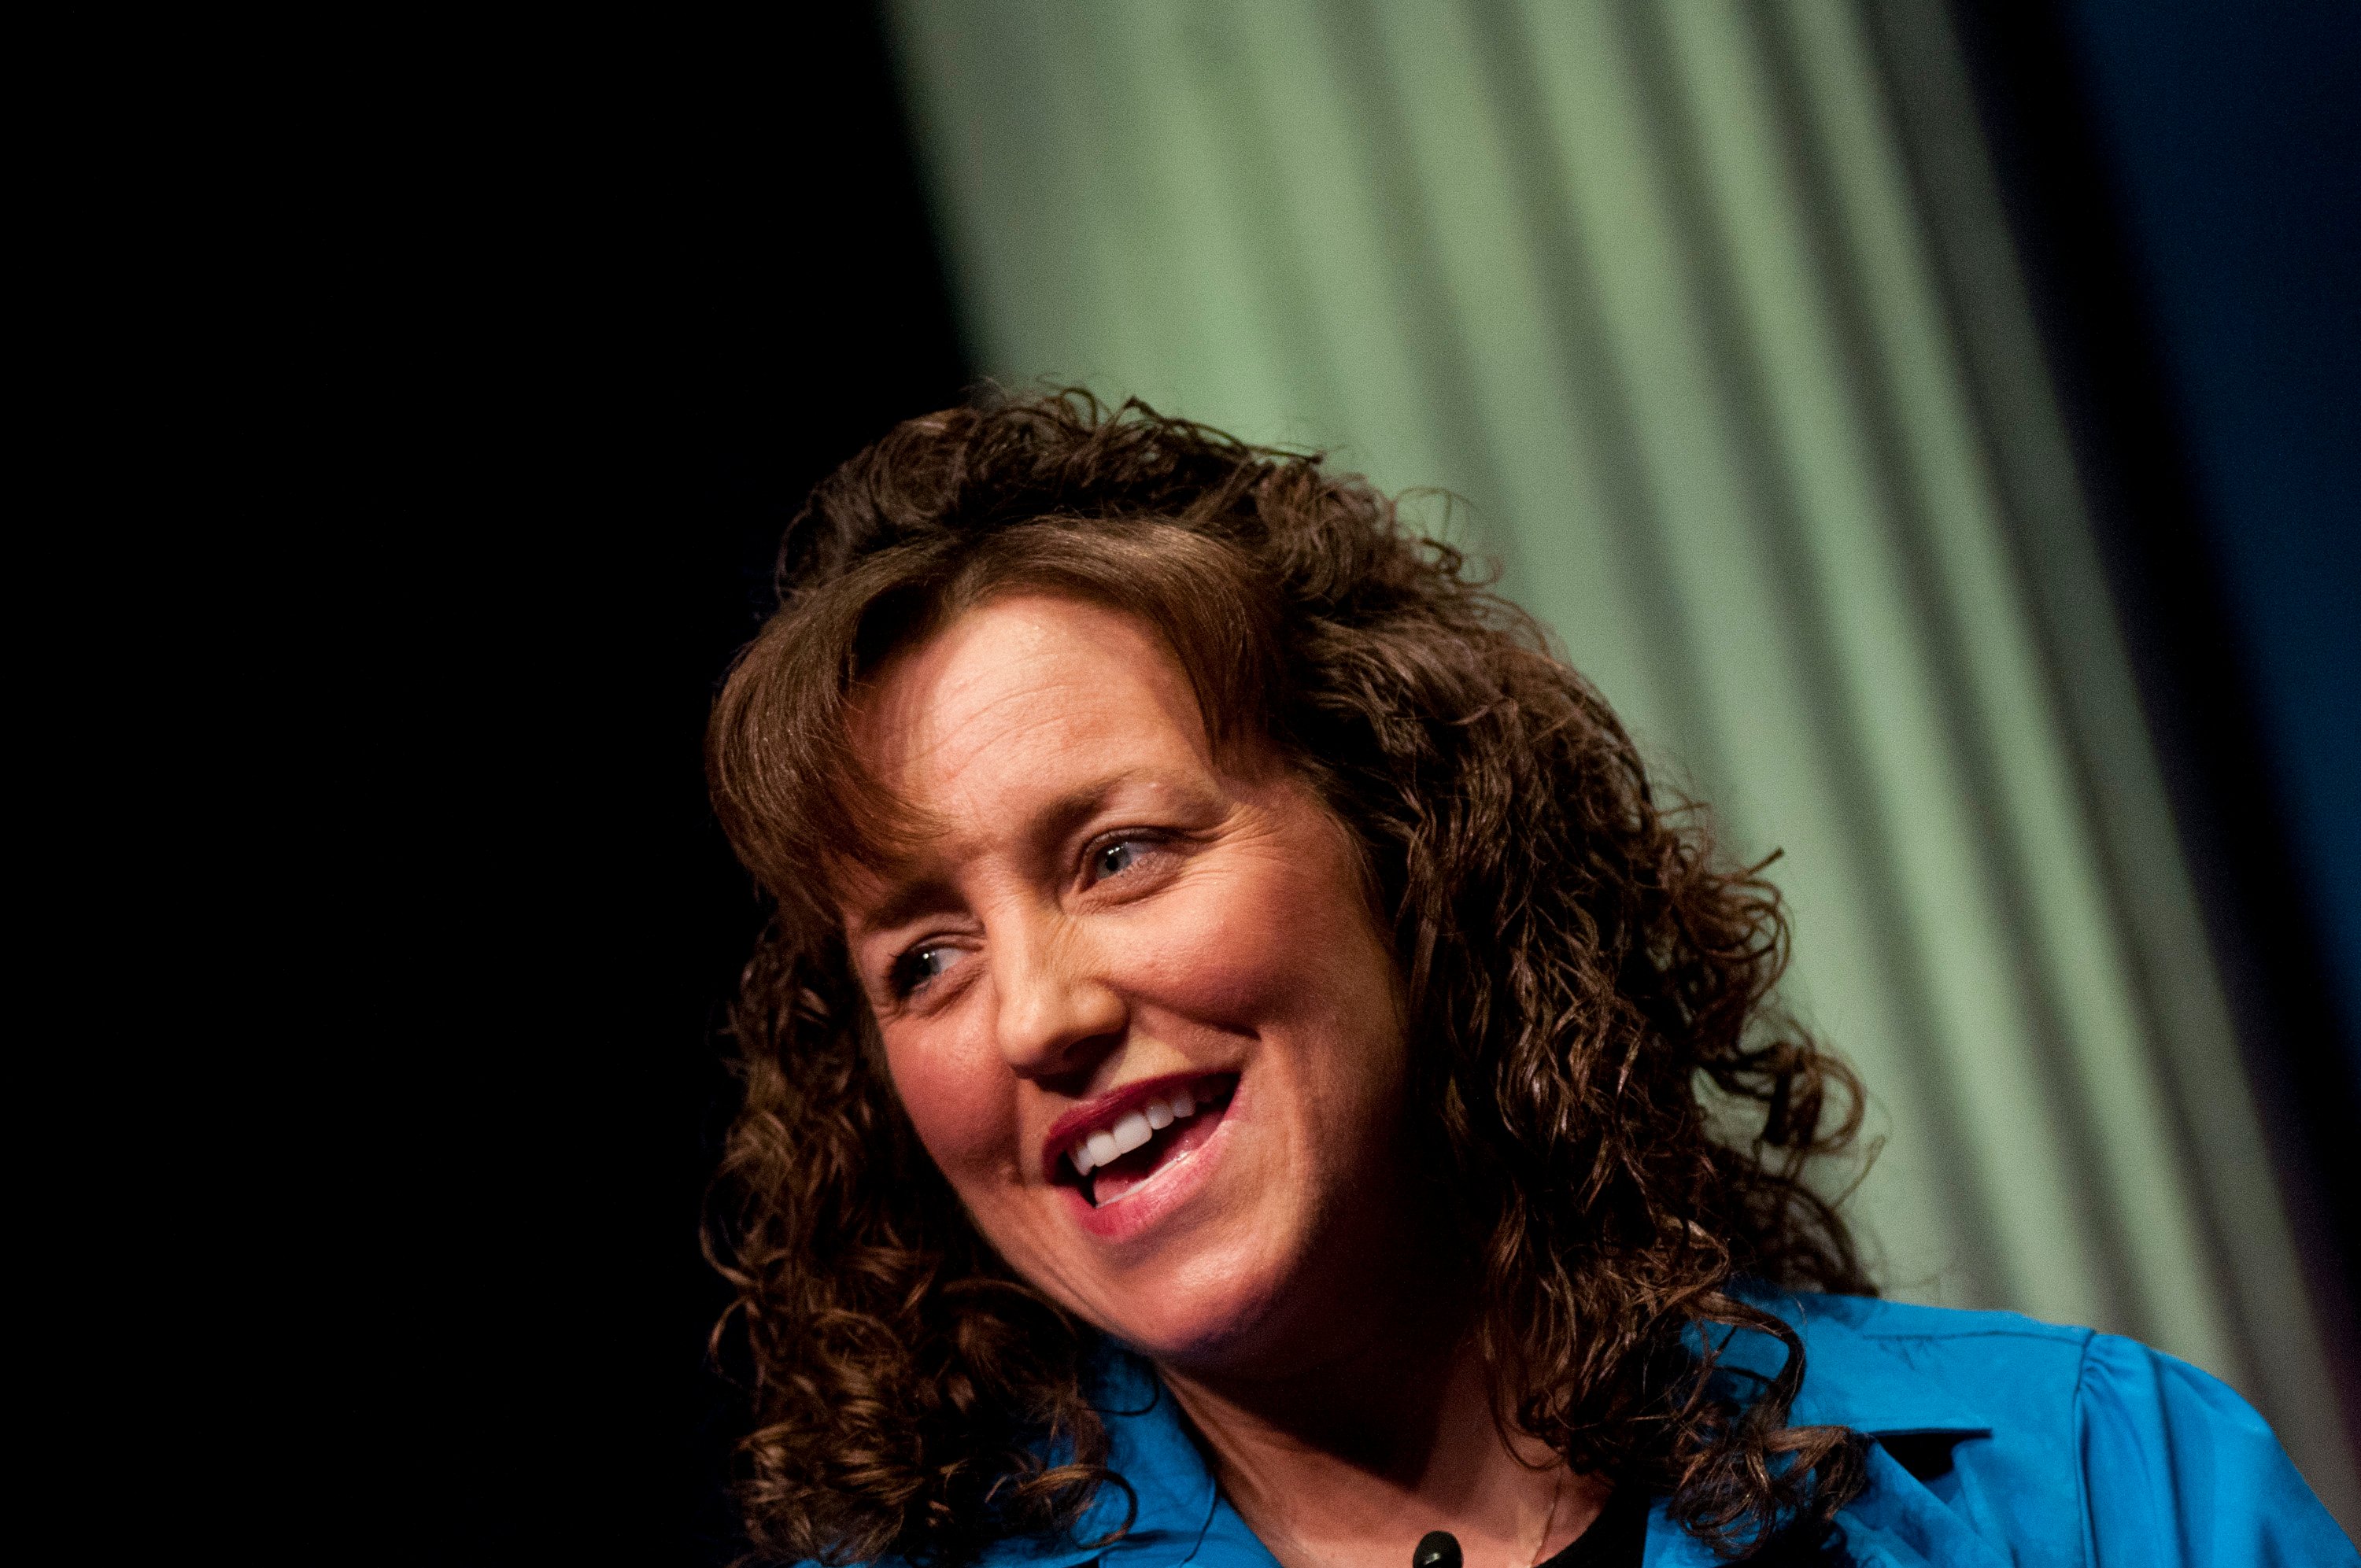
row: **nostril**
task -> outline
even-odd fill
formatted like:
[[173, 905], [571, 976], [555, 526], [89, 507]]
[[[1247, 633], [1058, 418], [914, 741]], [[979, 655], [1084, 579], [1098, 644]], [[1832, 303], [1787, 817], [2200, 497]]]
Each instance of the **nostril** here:
[[1091, 954], [1049, 930], [1026, 922], [1002, 929], [1000, 941], [993, 948], [992, 981], [996, 1003], [995, 1030], [1001, 1053], [1019, 1077], [1042, 1081], [1085, 1075], [1125, 1038], [1129, 1008], [1123, 993], [1105, 981]]

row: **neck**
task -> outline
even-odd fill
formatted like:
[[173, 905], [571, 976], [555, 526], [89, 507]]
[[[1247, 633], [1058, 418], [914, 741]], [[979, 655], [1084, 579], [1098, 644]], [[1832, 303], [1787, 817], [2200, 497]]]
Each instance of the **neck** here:
[[1493, 1417], [1484, 1368], [1472, 1343], [1465, 1304], [1417, 1301], [1349, 1314], [1350, 1332], [1323, 1334], [1318, 1354], [1289, 1355], [1284, 1364], [1218, 1370], [1164, 1367], [1165, 1378], [1204, 1441], [1224, 1489], [1241, 1515], [1287, 1568], [1323, 1568], [1346, 1563], [1403, 1568], [1423, 1533], [1446, 1529], [1459, 1539], [1467, 1568], [1524, 1568], [1568, 1545], [1600, 1511], [1609, 1488], [1591, 1478], [1571, 1475], [1545, 1446], [1527, 1437], [1504, 1437]]

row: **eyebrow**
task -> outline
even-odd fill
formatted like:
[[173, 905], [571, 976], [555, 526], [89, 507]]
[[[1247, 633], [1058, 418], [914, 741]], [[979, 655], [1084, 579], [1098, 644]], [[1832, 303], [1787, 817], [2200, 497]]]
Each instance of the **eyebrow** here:
[[955, 901], [952, 892], [943, 879], [929, 875], [910, 878], [897, 883], [884, 899], [857, 917], [848, 920], [851, 939], [856, 940], [901, 927], [925, 914], [948, 906]]

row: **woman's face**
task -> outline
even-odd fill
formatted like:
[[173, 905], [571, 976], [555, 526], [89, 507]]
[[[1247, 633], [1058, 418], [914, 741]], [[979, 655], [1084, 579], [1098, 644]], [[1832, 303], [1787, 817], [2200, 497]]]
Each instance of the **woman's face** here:
[[864, 696], [854, 734], [866, 763], [924, 817], [928, 833], [893, 867], [854, 887], [845, 910], [851, 951], [877, 1018], [893, 1080], [922, 1141], [987, 1237], [1022, 1275], [1068, 1308], [1154, 1358], [1208, 1369], [1280, 1354], [1290, 1328], [1334, 1321], [1334, 1303], [1392, 1265], [1409, 1181], [1400, 1158], [1407, 1056], [1398, 970], [1362, 893], [1348, 837], [1303, 783], [1276, 765], [1217, 765], [1188, 682], [1159, 639], [1128, 617], [1068, 598], [1027, 595], [992, 601], [890, 663]]

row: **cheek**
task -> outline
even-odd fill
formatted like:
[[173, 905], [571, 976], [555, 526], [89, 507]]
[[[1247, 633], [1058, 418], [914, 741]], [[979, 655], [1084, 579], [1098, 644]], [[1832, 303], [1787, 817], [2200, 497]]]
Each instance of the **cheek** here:
[[884, 1050], [893, 1083], [926, 1149], [957, 1189], [968, 1176], [1005, 1163], [1015, 1143], [1016, 1080], [989, 1042], [936, 1036], [895, 1038], [889, 1035]]
[[1307, 997], [1302, 911], [1290, 908], [1285, 875], [1256, 867], [1201, 876], [1154, 903], [1140, 918], [1110, 934], [1118, 943], [1126, 986], [1142, 1001], [1167, 1003], [1191, 1020], [1251, 1034], [1301, 1007]]
[[1261, 861], [1191, 887], [1185, 903], [1163, 911], [1157, 934], [1143, 933], [1137, 970], [1147, 991], [1172, 1001], [1183, 1013], [1250, 1034], [1281, 1034], [1323, 1059], [1301, 1064], [1317, 1078], [1389, 1083], [1405, 1069], [1399, 981], [1389, 950], [1376, 927], [1349, 867], [1298, 854]]

